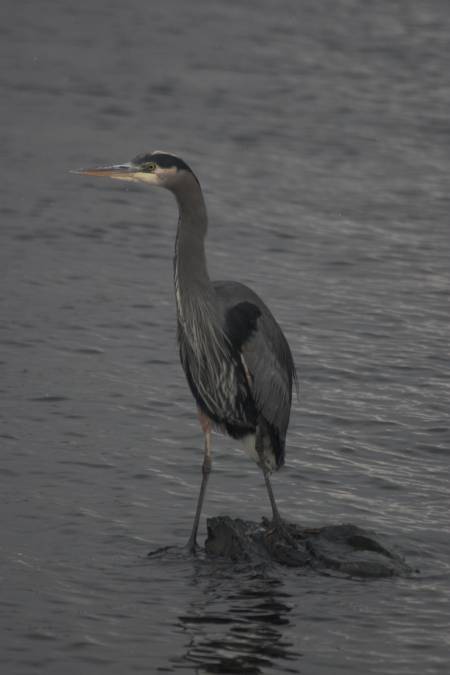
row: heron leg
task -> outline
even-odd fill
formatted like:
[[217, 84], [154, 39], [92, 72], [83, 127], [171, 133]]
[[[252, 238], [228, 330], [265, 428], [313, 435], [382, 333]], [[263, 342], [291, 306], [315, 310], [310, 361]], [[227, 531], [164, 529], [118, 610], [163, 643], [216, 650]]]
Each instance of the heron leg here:
[[187, 548], [191, 553], [195, 553], [197, 546], [197, 533], [207, 484], [212, 465], [211, 450], [211, 421], [199, 411], [199, 418], [204, 434], [204, 455], [202, 467], [202, 480], [191, 534], [187, 544]]
[[270, 479], [270, 471], [267, 465], [264, 450], [264, 440], [263, 433], [260, 427], [257, 429], [256, 442], [256, 449], [259, 456], [260, 462], [264, 477], [267, 490], [272, 508], [273, 518], [271, 527], [267, 529], [266, 535], [271, 538], [276, 532], [278, 542], [283, 541], [289, 545], [294, 550], [298, 547], [289, 530], [289, 525], [281, 517], [274, 496]]
[[275, 526], [282, 524], [282, 520], [278, 510], [273, 492], [272, 487], [269, 476], [269, 472], [263, 464], [263, 473], [267, 490], [269, 497], [272, 509], [273, 517], [273, 522]]
[[263, 474], [273, 514], [273, 522], [275, 526], [281, 525], [282, 520], [277, 507], [270, 480], [270, 471], [267, 465], [264, 449], [264, 437], [263, 424], [260, 424], [257, 428], [255, 443], [255, 448], [259, 457], [259, 461]]

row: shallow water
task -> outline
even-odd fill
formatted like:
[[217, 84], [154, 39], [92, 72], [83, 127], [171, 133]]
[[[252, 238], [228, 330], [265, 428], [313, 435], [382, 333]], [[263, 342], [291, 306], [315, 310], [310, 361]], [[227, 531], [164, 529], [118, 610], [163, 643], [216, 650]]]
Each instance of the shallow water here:
[[[0, 624], [2, 673], [21, 674], [168, 672], [204, 673], [413, 674], [447, 673], [450, 650], [449, 423], [448, 418], [449, 358], [448, 112], [450, 101], [447, 3], [440, 2], [338, 2], [162, 3], [44, 0], [38, 3], [4, 2], [1, 26], [2, 146], [0, 285], [1, 504], [2, 508]], [[209, 258], [212, 277], [238, 279], [254, 287], [271, 306], [289, 338], [300, 373], [300, 396], [293, 406], [286, 467], [273, 480], [280, 507], [289, 520], [313, 526], [349, 521], [384, 535], [418, 572], [410, 578], [366, 582], [280, 568], [264, 569], [176, 557], [148, 560], [145, 554], [156, 546], [183, 544], [189, 532], [200, 477], [201, 439], [192, 402], [177, 359], [171, 265], [177, 211], [169, 194], [71, 175], [68, 169], [99, 162], [125, 162], [140, 151], [160, 148], [180, 153], [202, 180], [210, 213]], [[217, 437], [204, 516], [224, 514], [257, 520], [270, 511], [259, 470], [229, 440]]]

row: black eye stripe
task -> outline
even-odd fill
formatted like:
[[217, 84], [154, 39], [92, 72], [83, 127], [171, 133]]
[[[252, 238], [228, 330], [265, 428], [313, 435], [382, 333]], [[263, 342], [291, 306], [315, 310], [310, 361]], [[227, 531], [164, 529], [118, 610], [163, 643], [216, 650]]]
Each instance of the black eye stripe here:
[[178, 157], [168, 153], [157, 152], [153, 153], [144, 153], [134, 158], [133, 163], [141, 168], [142, 171], [146, 171], [145, 166], [149, 164], [155, 164], [159, 167], [164, 169], [175, 168], [179, 170], [185, 170], [192, 173], [192, 171], [186, 163]]

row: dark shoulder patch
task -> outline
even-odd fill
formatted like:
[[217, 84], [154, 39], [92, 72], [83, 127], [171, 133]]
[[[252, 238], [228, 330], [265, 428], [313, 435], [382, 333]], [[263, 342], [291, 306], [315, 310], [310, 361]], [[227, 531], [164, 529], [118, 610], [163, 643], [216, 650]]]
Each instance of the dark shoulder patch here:
[[225, 320], [225, 332], [232, 344], [236, 349], [240, 350], [243, 344], [249, 339], [251, 335], [257, 328], [257, 320], [261, 315], [261, 311], [255, 304], [245, 301], [232, 306], [226, 313]]

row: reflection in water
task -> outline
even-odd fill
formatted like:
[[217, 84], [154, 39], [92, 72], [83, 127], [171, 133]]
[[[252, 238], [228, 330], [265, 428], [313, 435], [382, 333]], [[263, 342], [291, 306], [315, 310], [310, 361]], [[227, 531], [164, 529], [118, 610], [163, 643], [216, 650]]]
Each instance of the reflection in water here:
[[292, 643], [283, 637], [284, 627], [289, 626], [290, 602], [291, 598], [283, 589], [283, 582], [267, 570], [217, 566], [207, 564], [196, 570], [196, 577], [191, 582], [200, 591], [185, 614], [179, 617], [179, 624], [189, 637], [185, 654], [172, 662], [180, 667], [191, 663], [207, 673], [239, 673], [243, 675], [257, 675], [267, 668], [276, 666], [279, 671], [283, 671], [282, 661], [290, 661], [290, 668], [286, 662], [286, 671], [293, 673], [299, 672], [292, 663], [301, 655], [292, 648]]

